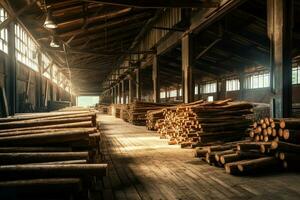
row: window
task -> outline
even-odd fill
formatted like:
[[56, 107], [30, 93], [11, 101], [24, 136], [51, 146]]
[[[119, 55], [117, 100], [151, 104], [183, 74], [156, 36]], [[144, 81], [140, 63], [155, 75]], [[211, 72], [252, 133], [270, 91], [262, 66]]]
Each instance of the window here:
[[52, 81], [57, 84], [59, 83], [60, 79], [60, 75], [57, 65], [54, 64], [52, 67]]
[[22, 27], [18, 24], [16, 24], [15, 27], [15, 40], [16, 56], [17, 60], [34, 70], [37, 71], [38, 71], [38, 64], [37, 47], [33, 40]]
[[296, 66], [298, 67], [293, 67], [292, 70], [292, 84], [300, 84], [300, 66]]
[[215, 82], [211, 83], [207, 83], [200, 86], [200, 93], [205, 94], [212, 93], [216, 93], [217, 89], [217, 83]]
[[208, 96], [207, 101], [210, 102], [214, 101], [214, 97], [212, 96]]
[[179, 96], [182, 96], [182, 88], [180, 88], [179, 91]]
[[196, 84], [195, 86], [194, 93], [196, 95], [198, 95], [198, 87], [200, 87]]
[[99, 103], [99, 96], [78, 96], [77, 99], [77, 106], [87, 107], [94, 106], [98, 103]]
[[256, 74], [248, 75], [245, 80], [245, 88], [249, 89], [253, 89], [262, 88], [270, 87], [270, 73], [268, 72], [264, 72]]
[[52, 69], [51, 69], [52, 67], [51, 66], [52, 64], [49, 58], [50, 57], [48, 57], [44, 54], [42, 54], [41, 59], [42, 64], [41, 62], [42, 67], [41, 65], [43, 72], [43, 76], [44, 76], [49, 79], [51, 80], [51, 73]]
[[240, 90], [240, 83], [239, 79], [232, 79], [230, 80], [226, 80], [226, 91], [235, 91]]
[[177, 97], [177, 90], [171, 90], [170, 93], [170, 97]]
[[[8, 53], [8, 32], [7, 28], [5, 28], [0, 30], [0, 50], [6, 53]], [[2, 8], [0, 6], [0, 24], [6, 20], [8, 16], [6, 11]]]
[[160, 92], [160, 97], [161, 99], [165, 98], [165, 91], [161, 91], [163, 92]]

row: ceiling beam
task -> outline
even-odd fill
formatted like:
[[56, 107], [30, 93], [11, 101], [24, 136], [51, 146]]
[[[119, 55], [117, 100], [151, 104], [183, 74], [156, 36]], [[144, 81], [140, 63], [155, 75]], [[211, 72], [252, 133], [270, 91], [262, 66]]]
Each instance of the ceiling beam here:
[[145, 12], [147, 13], [142, 13], [138, 14], [122, 19], [109, 21], [109, 22], [101, 24], [102, 25], [96, 25], [90, 28], [82, 29], [78, 29], [71, 31], [57, 33], [61, 37], [67, 37], [72, 36], [76, 34], [79, 35], [77, 34], [89, 33], [93, 31], [98, 31], [102, 29], [108, 28], [124, 24], [125, 23], [136, 20], [141, 20], [141, 18], [147, 18], [151, 16], [153, 14]]
[[[151, 50], [145, 51], [118, 51], [120, 52], [112, 51], [100, 51], [102, 52], [96, 51], [86, 51], [71, 49], [69, 49], [68, 52], [70, 54], [86, 54], [100, 56], [106, 56], [123, 55], [125, 54], [129, 55], [146, 54], [153, 54], [156, 52]], [[57, 49], [53, 48], [44, 48], [42, 49], [47, 51], [54, 52], [64, 53], [64, 51], [62, 50]]]
[[203, 1], [197, 0], [174, 0], [170, 1], [156, 0], [138, 0], [140, 1], [132, 0], [94, 0], [88, 2], [96, 2], [104, 4], [122, 6], [132, 7], [143, 8], [210, 8], [219, 6], [219, 1], [217, 0], [201, 0]]

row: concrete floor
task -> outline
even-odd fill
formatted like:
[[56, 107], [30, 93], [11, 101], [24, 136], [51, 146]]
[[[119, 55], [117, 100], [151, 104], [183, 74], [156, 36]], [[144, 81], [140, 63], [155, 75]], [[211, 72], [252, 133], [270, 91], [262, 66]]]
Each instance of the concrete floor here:
[[144, 127], [134, 126], [114, 117], [107, 115], [100, 115], [101, 131], [103, 135], [102, 148], [106, 162], [110, 165], [108, 175], [104, 180], [104, 199], [161, 199], [165, 200], [172, 199], [190, 200], [197, 199], [210, 200], [225, 199], [261, 199], [263, 200], [300, 199], [300, 174], [290, 173], [273, 173], [252, 177], [239, 177], [226, 174], [223, 168], [219, 168], [211, 166], [193, 157], [193, 150], [189, 149], [182, 149], [178, 146], [171, 146], [167, 144], [167, 140], [161, 140], [156, 132], [149, 131]]

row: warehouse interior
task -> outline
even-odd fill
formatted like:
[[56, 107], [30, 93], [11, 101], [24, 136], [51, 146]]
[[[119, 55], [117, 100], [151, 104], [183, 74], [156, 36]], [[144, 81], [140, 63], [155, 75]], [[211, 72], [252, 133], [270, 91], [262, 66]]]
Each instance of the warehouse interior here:
[[176, 0], [171, 1], [143, 0], [0, 0], [0, 197], [7, 200], [28, 199], [50, 200], [109, 199], [164, 199], [300, 199], [299, 169], [300, 165], [300, 25], [300, 0]]

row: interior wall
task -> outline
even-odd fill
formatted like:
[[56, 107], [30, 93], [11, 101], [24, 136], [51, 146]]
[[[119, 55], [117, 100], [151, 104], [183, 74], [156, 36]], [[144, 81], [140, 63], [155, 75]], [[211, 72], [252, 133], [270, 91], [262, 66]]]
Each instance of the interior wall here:
[[[48, 79], [48, 93], [46, 90], [46, 85], [47, 79], [42, 76], [42, 81], [41, 85], [42, 89], [42, 94], [38, 94], [39, 89], [38, 88], [38, 82], [41, 76], [39, 72], [37, 72], [24, 65], [19, 62], [17, 62], [16, 70], [17, 76], [16, 112], [24, 112], [24, 107], [26, 90], [29, 78], [29, 74], [31, 71], [30, 85], [29, 83], [28, 100], [25, 101], [32, 105], [33, 111], [39, 111], [38, 104], [38, 95], [41, 95], [41, 102], [43, 106], [45, 102], [45, 98], [46, 92], [49, 100], [51, 99], [51, 88], [53, 87], [53, 100], [57, 100], [69, 101], [71, 97], [65, 90], [59, 87], [54, 83]], [[8, 55], [0, 51], [0, 86], [7, 89], [6, 84], [7, 75], [5, 70], [8, 57]], [[2, 116], [3, 111], [1, 105], [0, 109], [0, 113]], [[6, 95], [9, 93], [6, 91]], [[74, 103], [76, 101], [73, 99]], [[0, 102], [1, 104], [4, 102]]]

